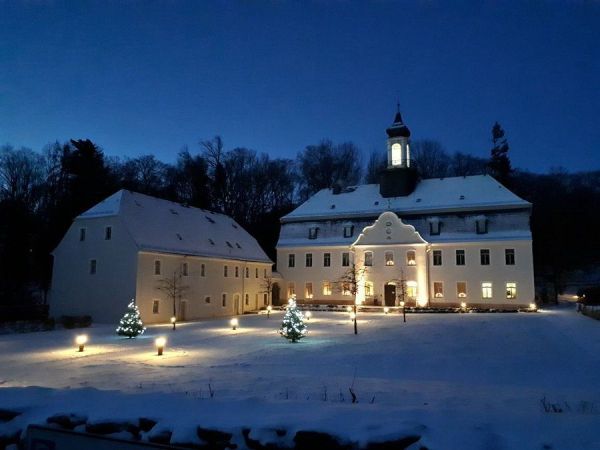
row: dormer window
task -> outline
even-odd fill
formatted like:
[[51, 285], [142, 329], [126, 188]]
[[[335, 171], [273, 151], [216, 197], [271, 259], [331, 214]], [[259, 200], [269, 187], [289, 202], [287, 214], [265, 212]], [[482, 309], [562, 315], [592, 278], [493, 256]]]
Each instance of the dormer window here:
[[439, 235], [441, 230], [441, 223], [439, 219], [435, 218], [429, 220], [429, 234], [432, 235]]
[[173, 209], [169, 209], [170, 213], [174, 215], [178, 215], [178, 212], [177, 211]]
[[317, 227], [312, 227], [310, 228], [309, 229], [309, 239], [316, 239], [317, 237], [319, 228]]
[[209, 223], [214, 224], [215, 222], [211, 217], [205, 216], [205, 218]]
[[488, 222], [486, 218], [482, 216], [480, 216], [476, 218], [476, 233], [479, 234], [486, 234], [488, 231]]
[[230, 248], [233, 248], [232, 244], [228, 241], [226, 241], [226, 245]]
[[348, 225], [344, 226], [343, 236], [346, 238], [352, 237], [353, 236], [354, 226], [352, 225]]

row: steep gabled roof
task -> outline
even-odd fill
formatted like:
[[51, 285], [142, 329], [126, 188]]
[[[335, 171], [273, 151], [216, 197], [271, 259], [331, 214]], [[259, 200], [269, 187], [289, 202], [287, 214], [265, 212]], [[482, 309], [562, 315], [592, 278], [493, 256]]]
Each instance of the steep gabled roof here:
[[293, 211], [282, 218], [282, 222], [289, 222], [307, 220], [352, 218], [377, 216], [385, 211], [392, 211], [400, 215], [413, 214], [446, 213], [476, 211], [499, 209], [514, 209], [531, 207], [530, 203], [520, 198], [488, 175], [472, 176], [428, 179], [422, 180], [411, 194], [401, 197], [385, 198], [381, 196], [378, 184], [361, 185], [349, 188], [336, 195], [330, 188], [321, 190]]
[[187, 207], [177, 203], [125, 190], [120, 190], [77, 217], [77, 220], [81, 220], [112, 216], [118, 216], [136, 243], [140, 250], [252, 261], [271, 262], [255, 239], [229, 216], [197, 208]]

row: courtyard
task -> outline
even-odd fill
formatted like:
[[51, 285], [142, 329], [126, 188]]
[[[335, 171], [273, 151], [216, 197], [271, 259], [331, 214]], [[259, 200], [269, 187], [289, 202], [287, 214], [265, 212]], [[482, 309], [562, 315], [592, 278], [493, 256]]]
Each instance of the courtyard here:
[[[244, 427], [319, 430], [358, 442], [417, 433], [427, 448], [577, 448], [598, 448], [600, 419], [600, 329], [598, 321], [577, 314], [571, 306], [532, 313], [409, 314], [404, 324], [401, 314], [359, 313], [357, 336], [347, 313], [315, 312], [308, 323], [309, 335], [294, 345], [276, 333], [284, 313], [240, 316], [238, 329], [232, 330], [228, 318], [178, 324], [176, 332], [168, 325], [150, 325], [143, 335], [133, 340], [116, 336], [113, 326], [95, 324], [92, 328], [0, 336], [0, 407], [26, 412], [16, 420], [34, 424], [55, 413], [83, 414], [93, 420], [151, 417], [162, 427], [172, 431], [174, 440], [185, 441], [193, 427], [201, 424], [229, 430]], [[85, 351], [78, 352], [74, 339], [79, 332], [89, 335]], [[167, 340], [163, 356], [157, 356], [154, 340], [161, 335]], [[0, 433], [21, 424], [0, 423]], [[350, 388], [357, 398], [353, 404]]]

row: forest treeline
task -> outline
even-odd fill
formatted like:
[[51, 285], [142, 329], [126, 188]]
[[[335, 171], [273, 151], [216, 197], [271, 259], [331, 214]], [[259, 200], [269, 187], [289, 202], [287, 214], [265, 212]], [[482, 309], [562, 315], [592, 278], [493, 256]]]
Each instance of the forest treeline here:
[[[363, 160], [361, 151], [351, 142], [334, 143], [328, 139], [308, 146], [293, 159], [272, 158], [267, 154], [244, 148], [227, 149], [219, 136], [201, 142], [194, 152], [186, 147], [179, 152], [174, 163], [166, 163], [149, 154], [133, 158], [108, 158], [97, 144], [86, 139], [50, 144], [40, 151], [6, 145], [0, 147], [0, 304], [21, 304], [45, 300], [51, 277], [52, 252], [76, 216], [111, 194], [123, 188], [193, 206], [221, 212], [231, 216], [254, 235], [273, 261], [279, 232], [279, 219], [313, 194], [324, 188], [340, 188], [361, 183], [377, 183], [380, 171], [386, 166], [386, 151], [375, 152]], [[457, 176], [491, 173], [518, 195], [534, 204], [532, 223], [536, 276], [560, 287], [568, 271], [588, 267], [600, 261], [600, 240], [596, 237], [600, 226], [600, 171], [572, 174], [559, 170], [546, 174], [536, 174], [512, 169], [508, 157], [508, 145], [501, 129], [494, 136], [489, 160], [461, 153], [449, 154], [439, 142], [428, 140], [415, 141], [411, 144], [412, 160], [422, 178]]]

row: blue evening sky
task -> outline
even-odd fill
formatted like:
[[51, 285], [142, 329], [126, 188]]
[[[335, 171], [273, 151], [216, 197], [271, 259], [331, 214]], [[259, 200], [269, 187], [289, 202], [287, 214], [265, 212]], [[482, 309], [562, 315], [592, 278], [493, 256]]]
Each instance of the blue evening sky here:
[[220, 134], [228, 148], [243, 146], [278, 157], [293, 157], [304, 147], [326, 137], [334, 141], [353, 140], [366, 154], [374, 149], [385, 151], [385, 129], [393, 119], [397, 97], [413, 139], [429, 138], [441, 141], [447, 150], [489, 156], [491, 126], [497, 119], [506, 130], [514, 166], [541, 172], [560, 165], [571, 171], [600, 169], [600, 3], [571, 1], [469, 2], [441, 1], [396, 2], [296, 1], [30, 1], [0, 1], [0, 142], [40, 149], [48, 142], [87, 137], [101, 146], [107, 155], [130, 156], [151, 153], [170, 163], [184, 144], [199, 152], [198, 141]]

